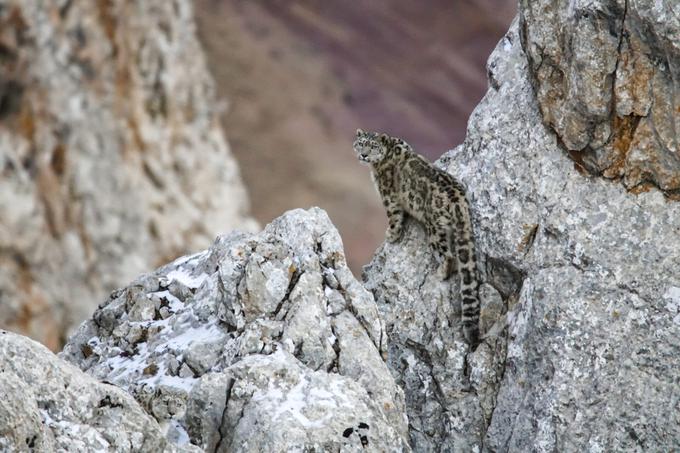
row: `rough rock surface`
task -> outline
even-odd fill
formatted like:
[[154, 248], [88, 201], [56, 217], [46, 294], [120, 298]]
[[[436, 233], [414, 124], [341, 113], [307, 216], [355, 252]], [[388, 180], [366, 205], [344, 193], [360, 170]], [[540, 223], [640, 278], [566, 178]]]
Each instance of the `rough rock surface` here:
[[413, 224], [400, 244], [384, 244], [365, 271], [366, 286], [374, 293], [385, 322], [389, 348], [388, 364], [406, 397], [413, 451], [654, 451], [671, 451], [680, 447], [680, 273], [680, 204], [666, 199], [658, 190], [634, 195], [618, 184], [581, 174], [567, 156], [552, 129], [544, 125], [530, 79], [529, 64], [520, 44], [517, 21], [487, 62], [492, 86], [471, 117], [465, 143], [438, 162], [467, 186], [484, 281], [481, 331], [487, 335], [484, 343], [472, 354], [461, 341], [457, 287], [437, 282], [421, 229]]
[[680, 197], [680, 87], [680, 8], [677, 1], [639, 0], [596, 0], [592, 1], [542, 0], [521, 0], [520, 5], [520, 35], [529, 60], [529, 70], [544, 121], [551, 127], [577, 162], [594, 174], [602, 174], [608, 178], [621, 178], [627, 188], [647, 189], [653, 184], [676, 198]]
[[[471, 451], [480, 444], [492, 412], [498, 383], [501, 375], [506, 344], [504, 335], [496, 336], [478, 347], [474, 355], [470, 353], [461, 331], [458, 286], [456, 282], [441, 281], [436, 272], [437, 264], [431, 257], [425, 236], [420, 227], [412, 223], [400, 244], [384, 244], [370, 265], [365, 268], [366, 285], [375, 295], [385, 322], [388, 335], [388, 363], [397, 382], [405, 390], [410, 432], [411, 445], [414, 451], [438, 451], [439, 446], [449, 446], [457, 451]], [[488, 311], [493, 307], [499, 315], [504, 306], [501, 297], [497, 293], [493, 303], [486, 303], [484, 310]]]
[[66, 329], [89, 315], [94, 307], [87, 304], [143, 272], [188, 251], [207, 247], [219, 231], [255, 226], [246, 216], [247, 203], [236, 165], [228, 149], [217, 120], [213, 84], [205, 68], [203, 55], [195, 35], [190, 1], [134, 0], [90, 1], [0, 0], [0, 326], [25, 333], [54, 349], [59, 348]]
[[[47, 452], [61, 451], [78, 452], [107, 451], [130, 452], [170, 452], [178, 450], [166, 441], [163, 432], [157, 422], [142, 409], [132, 396], [115, 386], [98, 382], [74, 366], [59, 359], [43, 346], [25, 337], [0, 330], [0, 426], [0, 450], [4, 452], [32, 451]], [[193, 451], [180, 447], [179, 451]]]
[[235, 233], [221, 237], [205, 252], [181, 258], [113, 293], [72, 336], [61, 355], [95, 377], [127, 389], [168, 431], [168, 439], [177, 442], [189, 442], [208, 451], [287, 451], [304, 448], [327, 452], [361, 448], [364, 444], [374, 451], [409, 451], [403, 391], [395, 384], [382, 357], [386, 338], [373, 297], [352, 275], [345, 262], [340, 238], [324, 211], [314, 208], [308, 211], [296, 210], [282, 215], [257, 236]]

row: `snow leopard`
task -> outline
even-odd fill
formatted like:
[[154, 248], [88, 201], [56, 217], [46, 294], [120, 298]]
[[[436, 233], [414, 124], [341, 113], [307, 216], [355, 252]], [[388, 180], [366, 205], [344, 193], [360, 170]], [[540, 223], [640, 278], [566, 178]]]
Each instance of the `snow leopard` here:
[[353, 146], [359, 161], [370, 166], [373, 179], [381, 198], [388, 217], [387, 241], [396, 242], [402, 237], [405, 221], [409, 216], [419, 222], [425, 230], [430, 248], [440, 262], [438, 273], [444, 281], [454, 273], [459, 274], [463, 333], [467, 343], [474, 349], [479, 341], [479, 316], [480, 310], [479, 283], [470, 211], [464, 187], [450, 174], [436, 167], [423, 157], [415, 153], [411, 146], [403, 140], [383, 133], [367, 132], [358, 128]]

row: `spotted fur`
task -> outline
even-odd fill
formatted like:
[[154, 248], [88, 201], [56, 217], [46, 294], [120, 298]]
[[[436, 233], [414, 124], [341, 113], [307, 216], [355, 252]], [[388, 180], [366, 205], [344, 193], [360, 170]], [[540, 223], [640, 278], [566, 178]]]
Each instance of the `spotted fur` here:
[[410, 145], [398, 138], [372, 132], [365, 132], [359, 129], [353, 147], [360, 161], [371, 166], [373, 178], [386, 209], [389, 225], [386, 235], [389, 242], [396, 242], [402, 235], [406, 217], [412, 217], [422, 224], [427, 234], [429, 246], [441, 263], [438, 272], [443, 279], [448, 279], [452, 273], [458, 273], [460, 281], [463, 332], [468, 343], [474, 347], [478, 343], [480, 302], [478, 293], [479, 287], [474, 241], [469, 210], [464, 188], [449, 174], [437, 168], [425, 159], [414, 152]]

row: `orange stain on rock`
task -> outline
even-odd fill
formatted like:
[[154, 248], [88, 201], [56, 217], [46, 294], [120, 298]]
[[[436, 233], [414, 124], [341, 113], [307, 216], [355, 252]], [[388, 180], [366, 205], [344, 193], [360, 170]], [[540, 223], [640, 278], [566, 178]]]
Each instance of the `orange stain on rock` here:
[[627, 157], [631, 147], [636, 130], [641, 117], [634, 115], [630, 115], [623, 117], [616, 115], [612, 121], [612, 139], [611, 143], [612, 151], [616, 157], [613, 164], [604, 170], [603, 175], [608, 178], [618, 178], [624, 175], [626, 165]]

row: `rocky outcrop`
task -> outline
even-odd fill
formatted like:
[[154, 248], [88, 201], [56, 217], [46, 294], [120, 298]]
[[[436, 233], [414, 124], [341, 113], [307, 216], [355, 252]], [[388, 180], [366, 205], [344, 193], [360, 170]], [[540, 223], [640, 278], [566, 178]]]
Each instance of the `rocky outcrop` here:
[[0, 325], [29, 335], [54, 349], [60, 346], [66, 329], [88, 316], [94, 307], [90, 303], [130, 279], [181, 254], [208, 246], [218, 231], [255, 226], [247, 216], [247, 202], [237, 168], [218, 126], [212, 79], [208, 76], [194, 29], [190, 1], [173, 2], [132, 0], [59, 2], [8, 0], [0, 2]]
[[256, 236], [236, 233], [221, 237], [205, 252], [181, 258], [113, 293], [75, 333], [61, 355], [100, 381], [110, 382], [130, 392], [167, 430], [169, 440], [175, 442], [185, 439], [207, 451], [289, 451], [294, 448], [333, 451], [366, 447], [375, 451], [409, 451], [402, 390], [395, 384], [383, 359], [387, 340], [372, 295], [353, 277], [346, 264], [339, 235], [323, 210], [289, 211]]
[[471, 206], [483, 279], [482, 330], [486, 338], [473, 354], [461, 341], [456, 283], [444, 284], [434, 278], [434, 264], [419, 226], [411, 225], [402, 243], [383, 245], [365, 271], [366, 284], [376, 297], [388, 334], [388, 362], [398, 384], [404, 388], [410, 425], [410, 441], [415, 451], [544, 451], [667, 451], [680, 447], [680, 409], [678, 405], [680, 362], [680, 228], [680, 206], [656, 190], [634, 195], [619, 184], [582, 174], [563, 150], [562, 141], [543, 121], [540, 93], [537, 100], [532, 83], [532, 64], [522, 48], [517, 21], [488, 60], [490, 89], [471, 117], [465, 142], [438, 162], [466, 185]]
[[[637, 49], [654, 36], [674, 36], [678, 28], [671, 19], [642, 33], [632, 25], [628, 37], [615, 26], [607, 28], [612, 37], [622, 37], [614, 48], [599, 34], [608, 14], [624, 26], [642, 17], [660, 19], [666, 5], [657, 2], [644, 12], [624, 3], [624, 8], [573, 5], [566, 12], [598, 10], [579, 16], [578, 39], [557, 38], [571, 50], [553, 62], [577, 77], [564, 93], [542, 81], [536, 52], [552, 55], [549, 44], [531, 47], [541, 32], [547, 41], [555, 37], [539, 27], [556, 21], [549, 3], [523, 3], [521, 14], [488, 61], [490, 89], [470, 119], [466, 141], [437, 162], [467, 186], [482, 277], [482, 343], [472, 352], [461, 338], [457, 281], [440, 282], [420, 226], [410, 223], [402, 242], [383, 245], [365, 271], [365, 287], [355, 280], [346, 266], [339, 236], [322, 210], [290, 211], [257, 235], [234, 233], [219, 237], [209, 250], [176, 260], [111, 295], [73, 335], [61, 356], [97, 379], [119, 386], [134, 396], [136, 403], [107, 384], [96, 384], [71, 367], [56, 366], [45, 350], [12, 336], [0, 341], [0, 386], [9, 397], [0, 402], [0, 445], [81, 448], [65, 441], [72, 429], [98, 445], [130, 445], [129, 449], [179, 448], [224, 451], [350, 450], [364, 448], [380, 451], [672, 451], [680, 448], [680, 274], [680, 205], [658, 170], [653, 183], [665, 190], [629, 191], [626, 186], [635, 173], [631, 162], [656, 162], [650, 153], [635, 161], [637, 136], [652, 126], [657, 144], [667, 141], [659, 100], [645, 107], [644, 94], [632, 80], [646, 73]], [[640, 115], [627, 145], [622, 185], [589, 175], [583, 168], [596, 172], [608, 146], [619, 139], [619, 122], [627, 115]], [[660, 66], [650, 71], [652, 94], [676, 102], [663, 92], [664, 72]], [[584, 60], [578, 43], [588, 36], [606, 53]], [[35, 357], [55, 368], [29, 369], [25, 357]], [[82, 406], [98, 421], [93, 425], [69, 408]], [[672, 153], [655, 169], [674, 171]], [[579, 126], [580, 117], [590, 118], [585, 130]], [[609, 77], [614, 94], [606, 98]], [[25, 408], [16, 398], [28, 394]], [[631, 63], [631, 74], [617, 73]], [[607, 75], [613, 60], [615, 79]]]
[[585, 2], [558, 0], [521, 0], [520, 5], [520, 34], [529, 64], [528, 69], [543, 118], [578, 164], [592, 173], [622, 180], [628, 189], [647, 190], [654, 185], [676, 198], [680, 198], [680, 98], [676, 94], [680, 86], [680, 17], [677, 2], [614, 0], [600, 0]]
[[152, 451], [156, 452], [197, 451], [190, 447], [176, 447], [165, 440], [163, 432], [156, 421], [144, 411], [130, 395], [113, 385], [98, 382], [72, 365], [62, 361], [43, 346], [25, 337], [0, 330], [0, 447], [1, 451], [37, 451], [44, 452], [63, 451], [76, 452], [109, 451], [131, 452]]

